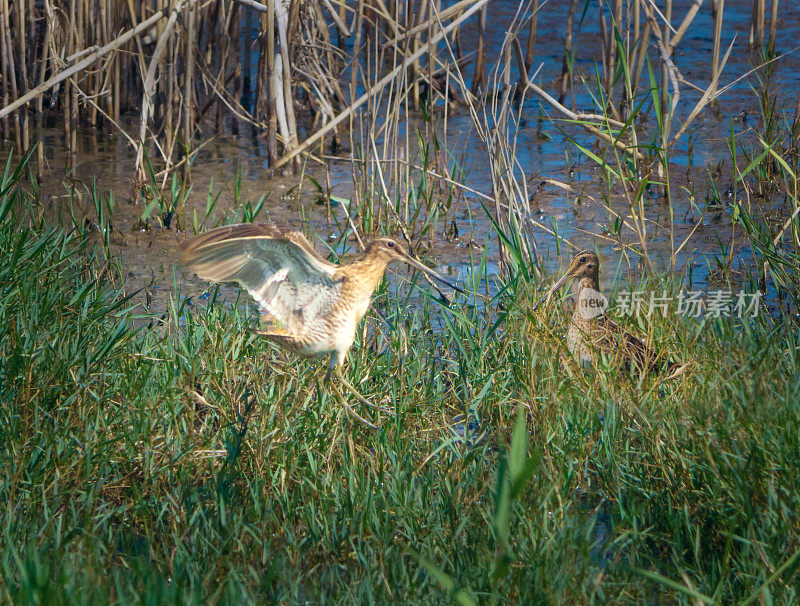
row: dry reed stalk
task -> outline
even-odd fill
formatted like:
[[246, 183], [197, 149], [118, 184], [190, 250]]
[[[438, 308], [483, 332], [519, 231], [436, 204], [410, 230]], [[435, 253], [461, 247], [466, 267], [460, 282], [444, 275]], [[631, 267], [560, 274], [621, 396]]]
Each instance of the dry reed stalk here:
[[608, 73], [606, 77], [606, 98], [613, 112], [618, 119], [620, 116], [617, 107], [613, 100], [613, 85], [618, 48], [617, 50], [616, 33], [622, 31], [623, 24], [622, 21], [622, 0], [616, 0], [614, 13], [608, 37], [608, 44], [607, 48], [608, 58]]
[[[118, 36], [108, 44], [91, 52], [80, 61], [52, 76], [49, 79], [7, 105], [0, 109], [0, 118], [8, 115], [35, 98], [63, 81], [76, 75], [110, 52], [120, 47], [140, 33], [149, 30], [167, 14], [166, 10], [159, 10], [148, 19], [133, 28]], [[191, 4], [196, 0], [188, 0]], [[1, 3], [8, 0], [0, 0]]]
[[531, 90], [560, 113], [567, 119], [576, 123], [589, 132], [608, 143], [629, 154], [635, 155], [640, 161], [645, 161], [646, 157], [636, 149], [631, 147], [626, 143], [600, 130], [588, 123], [588, 121], [596, 121], [605, 123], [616, 128], [624, 128], [624, 123], [599, 115], [573, 112], [550, 95], [531, 80], [527, 84], [527, 88]]
[[275, 63], [275, 54], [274, 21], [275, 17], [274, 6], [275, 0], [268, 0], [268, 10], [266, 22], [266, 30], [267, 36], [266, 49], [267, 77], [269, 96], [267, 108], [268, 129], [267, 134], [267, 140], [268, 158], [270, 166], [274, 166], [278, 159], [277, 140], [277, 88], [274, 83]]
[[483, 7], [479, 17], [478, 32], [478, 45], [476, 55], [473, 79], [471, 90], [472, 94], [476, 95], [479, 90], [485, 90], [486, 86], [486, 54], [484, 38], [486, 23], [487, 7]]
[[[136, 49], [136, 55], [138, 59], [139, 76], [143, 81], [146, 73], [146, 66], [145, 55], [141, 39], [138, 31], [135, 35]], [[127, 0], [127, 6], [130, 19], [135, 29], [140, 22], [139, 17], [133, 3], [133, 0]]]
[[340, 39], [346, 38], [350, 34], [345, 23], [345, 6], [343, 1], [340, 5], [340, 12], [338, 12], [334, 9], [329, 0], [322, 0], [337, 27], [340, 34]]
[[[410, 49], [413, 54], [422, 46], [421, 37], [422, 30], [418, 29], [424, 22], [429, 29], [431, 24], [431, 20], [427, 19], [429, 0], [419, 0], [419, 4], [415, 13], [414, 27], [418, 32], [411, 37], [411, 45]], [[421, 74], [420, 63], [419, 58], [410, 65], [412, 85], [412, 99], [415, 107], [419, 107], [420, 95], [419, 79]]]
[[[434, 86], [435, 88], [434, 75], [436, 68], [437, 51], [435, 47], [428, 42], [428, 52], [420, 58], [425, 59], [427, 70], [425, 85], [426, 85], [429, 103], [433, 108], [435, 95]], [[426, 39], [428, 41], [432, 38], [434, 30], [434, 26], [437, 25], [433, 17], [439, 10], [440, 0], [427, 0], [426, 5], [427, 10], [425, 14], [427, 18], [428, 27]], [[449, 107], [447, 97], [445, 97], [445, 108]], [[426, 130], [429, 125], [426, 124]]]
[[562, 64], [562, 70], [559, 96], [558, 100], [559, 104], [563, 104], [566, 97], [567, 88], [570, 82], [570, 66], [572, 62], [572, 41], [573, 29], [577, 0], [570, 0], [565, 33], [564, 44], [564, 52]]
[[244, 32], [243, 37], [244, 41], [241, 50], [242, 54], [240, 62], [242, 66], [243, 82], [241, 100], [242, 105], [247, 108], [250, 104], [252, 85], [251, 81], [252, 59], [252, 41], [253, 19], [253, 11], [247, 10], [244, 16]]
[[502, 81], [503, 89], [505, 90], [509, 89], [511, 84], [510, 77], [511, 58], [512, 48], [512, 44], [505, 43], [503, 46], [503, 58]]
[[721, 89], [718, 89], [718, 80], [729, 58], [735, 41], [732, 41], [721, 61], [716, 79], [712, 81], [700, 99], [682, 125], [675, 134], [669, 144], [669, 147], [675, 145], [680, 138], [685, 132], [696, 117], [705, 106], [715, 100], [718, 96], [726, 91], [738, 82], [742, 80], [759, 68], [759, 67], [753, 69], [733, 81]]
[[[75, 78], [70, 78], [69, 84], [70, 104], [70, 111], [69, 115], [71, 132], [69, 147], [72, 152], [72, 157], [75, 158], [75, 165], [77, 165], [77, 141], [79, 110], [79, 96]], [[82, 11], [81, 9], [83, 4], [82, 0], [72, 0], [71, 5], [72, 29], [74, 33], [73, 42], [71, 52], [80, 57], [85, 47], [85, 41], [83, 29]]]
[[[24, 0], [17, 0], [17, 36], [19, 47], [19, 94], [24, 94], [27, 90], [28, 86], [26, 52], [26, 25]], [[27, 111], [22, 111], [21, 138], [21, 151], [27, 151], [30, 143], [29, 120], [29, 115]]]
[[[77, 100], [71, 78], [65, 82], [63, 90], [64, 108], [64, 119], [65, 139], [69, 155], [71, 168], [76, 167], [76, 151], [73, 137], [75, 129], [72, 121], [73, 111], [73, 106], [77, 107]], [[66, 51], [70, 57], [75, 52], [78, 44], [76, 40], [76, 0], [70, 0], [69, 8], [68, 33]]]
[[[293, 148], [290, 144], [291, 138], [289, 129], [284, 95], [280, 94], [276, 94], [276, 118], [284, 150], [284, 154], [290, 153]], [[282, 58], [281, 54], [276, 54], [275, 59], [275, 68], [273, 72], [273, 77], [270, 83], [270, 87], [279, 93], [284, 90], [283, 77]]]
[[[220, 18], [217, 24], [217, 28], [219, 44], [218, 46], [219, 52], [215, 52], [214, 56], [217, 61], [219, 80], [223, 79], [228, 71], [228, 62], [232, 39], [230, 33], [233, 6], [230, 4], [220, 4]], [[226, 125], [226, 121], [224, 103], [221, 102], [222, 98], [218, 93], [215, 103], [215, 125], [217, 133], [224, 134]], [[229, 81], [235, 84], [235, 79], [236, 75], [235, 70], [230, 70], [231, 77]]]
[[[98, 37], [97, 24], [94, 20], [93, 8], [89, 6], [88, 0], [82, 2], [81, 13], [81, 18], [84, 23], [84, 29], [86, 38], [89, 45], [95, 42], [99, 42]], [[88, 93], [91, 98], [99, 97], [105, 89], [102, 82], [103, 70], [93, 70], [88, 73], [87, 84]], [[89, 114], [89, 125], [94, 131], [97, 127], [98, 111], [96, 104], [91, 104], [88, 110]]]
[[[176, 132], [173, 128], [174, 114], [174, 102], [177, 91], [175, 85], [175, 77], [176, 79], [175, 66], [177, 61], [175, 40], [175, 36], [171, 34], [168, 37], [166, 54], [167, 58], [166, 63], [166, 70], [165, 69], [163, 64], [159, 66], [159, 73], [163, 77], [166, 72], [166, 79], [160, 78], [162, 82], [162, 94], [164, 98], [162, 113], [163, 129], [165, 140], [165, 149], [173, 149]], [[168, 164], [171, 164], [172, 157], [170, 153], [166, 159]]]
[[687, 12], [683, 20], [677, 30], [673, 30], [673, 36], [669, 43], [670, 56], [672, 55], [675, 49], [682, 39], [693, 21], [703, 2], [703, 0], [694, 0], [694, 2]]
[[257, 37], [259, 50], [256, 71], [256, 80], [254, 85], [253, 100], [253, 114], [257, 119], [265, 122], [266, 110], [267, 84], [265, 77], [266, 66], [265, 63], [265, 33], [266, 13], [259, 11], [258, 18], [258, 35]]
[[127, 61], [128, 54], [122, 55], [118, 52], [114, 52], [113, 59], [112, 92], [113, 103], [111, 115], [116, 122], [119, 122], [120, 117], [121, 95], [122, 64], [123, 58]]
[[[724, 0], [712, 0], [712, 17], [714, 25], [712, 63], [711, 68], [712, 82], [717, 83], [719, 76], [719, 57], [724, 8]], [[713, 94], [716, 92], [716, 84], [714, 84]]]
[[[240, 28], [241, 24], [240, 5], [232, 5], [229, 16], [228, 33], [228, 39], [234, 48], [238, 49], [240, 44], [241, 36]], [[242, 75], [242, 65], [240, 61], [235, 61], [233, 69], [234, 73], [232, 97], [237, 104], [241, 98], [243, 86]], [[235, 113], [231, 117], [230, 123], [231, 127], [231, 134], [237, 137], [239, 133], [238, 122]], [[233, 56], [236, 57], [238, 53], [233, 52]]]
[[622, 0], [616, 0], [614, 16], [614, 21], [612, 29], [612, 57], [615, 58], [618, 51], [616, 41], [616, 34], [619, 34], [620, 38], [625, 46], [629, 46], [629, 40], [624, 39], [622, 36], [623, 26], [624, 26], [623, 19], [623, 4]]
[[[350, 72], [349, 96], [350, 100], [356, 97], [358, 73], [361, 68], [361, 63], [360, 59], [362, 34], [364, 14], [364, 4], [363, 0], [358, 0], [356, 14], [354, 20], [355, 24], [353, 30], [355, 34], [351, 55]], [[348, 132], [350, 135], [350, 150], [355, 149], [353, 116], [352, 112], [348, 115], [349, 119]], [[406, 28], [408, 23], [406, 19]]]
[[516, 94], [517, 99], [522, 99], [527, 89], [527, 83], [529, 80], [528, 69], [525, 64], [525, 59], [523, 56], [521, 46], [517, 37], [515, 36], [512, 40], [513, 48], [519, 72], [519, 79]]
[[286, 4], [287, 0], [275, 0], [275, 16], [278, 28], [283, 71], [282, 75], [282, 98], [288, 129], [288, 137], [283, 144], [291, 151], [298, 145], [294, 107], [294, 98], [292, 90], [291, 62], [289, 50], [289, 16]]
[[[661, 84], [660, 89], [662, 120], [663, 137], [669, 137], [669, 85], [670, 77], [669, 66], [670, 54], [668, 50], [662, 51], [661, 72]], [[669, 50], [672, 30], [671, 24], [672, 16], [672, 0], [666, 0], [663, 12], [664, 18], [663, 30], [661, 33], [660, 39], [664, 48]], [[663, 166], [659, 165], [659, 171], [663, 170]], [[659, 172], [659, 177], [663, 176], [663, 172]]]
[[538, 20], [539, 0], [532, 0], [531, 9], [531, 20], [524, 64], [526, 76], [529, 72], [533, 64], [534, 51], [536, 39]]
[[[156, 88], [156, 72], [166, 49], [169, 38], [180, 14], [185, 7], [191, 7], [196, 0], [178, 0], [172, 10], [155, 47], [143, 84], [142, 104], [140, 124], [138, 138], [138, 145], [135, 164], [138, 175], [141, 180], [145, 180], [146, 174], [144, 163], [144, 147], [147, 128], [154, 105], [154, 96]], [[164, 10], [169, 9], [162, 9], [162, 15]]]
[[[98, 4], [100, 27], [100, 34], [99, 41], [104, 45], [110, 41], [110, 32], [111, 30], [108, 0], [98, 0]], [[113, 95], [109, 89], [110, 83], [110, 78], [113, 73], [113, 62], [116, 56], [112, 55], [106, 63], [106, 67], [104, 71], [105, 77], [102, 86], [107, 115], [113, 115]]]
[[610, 98], [613, 74], [612, 60], [611, 55], [611, 36], [609, 33], [605, 17], [603, 0], [598, 0], [598, 13], [600, 37], [601, 62], [604, 94], [606, 98], [606, 106], [609, 111], [613, 104]]
[[[2, 81], [2, 89], [3, 107], [7, 106], [9, 102], [10, 75], [8, 49], [6, 47], [6, 38], [3, 33], [8, 29], [5, 18], [5, 13], [0, 5], [0, 78]], [[3, 116], [2, 121], [2, 129], [3, 139], [8, 140], [10, 131], [7, 116]]]
[[777, 30], [778, 8], [779, 0], [772, 0], [771, 6], [770, 21], [769, 46], [768, 49], [770, 57], [774, 55], [776, 34]]
[[[13, 46], [13, 42], [11, 36], [11, 24], [9, 10], [8, 0], [2, 0], [0, 4], [0, 8], [2, 12], [4, 27], [0, 33], [3, 40], [3, 54], [6, 59], [6, 71], [5, 76], [8, 80], [10, 84], [11, 96], [15, 101], [19, 99], [17, 84], [17, 71], [15, 65]], [[22, 143], [21, 126], [20, 121], [19, 112], [15, 112], [13, 116], [14, 124], [15, 143], [19, 153], [23, 153]], [[0, 111], [0, 116], [7, 115]]]
[[427, 52], [429, 48], [433, 48], [462, 22], [486, 6], [488, 0], [474, 0], [473, 5], [448, 25], [442, 28], [432, 38], [429, 43], [408, 57], [367, 90], [364, 94], [354, 101], [327, 124], [308, 137], [286, 156], [282, 157], [276, 164], [276, 169], [290, 161], [299, 154], [304, 152], [311, 146], [345, 120], [350, 118], [354, 112], [396, 78], [401, 71], [406, 70], [419, 55]]
[[757, 5], [756, 12], [756, 48], [760, 49], [763, 47], [764, 39], [765, 2], [765, 0], [757, 0], [756, 5]]
[[796, 104], [792, 130], [793, 130], [794, 136], [796, 138], [800, 137], [800, 90], [798, 90], [798, 95]]
[[16, 35], [18, 46], [18, 68], [20, 93], [24, 94], [26, 86], [27, 80], [26, 49], [27, 45], [26, 34], [26, 21], [25, 17], [26, 13], [24, 5], [24, 0], [16, 0], [16, 8], [17, 18], [15, 22], [16, 28]]
[[[475, 0], [461, 0], [437, 13], [437, 21], [443, 21], [447, 19], [457, 18], [466, 10], [473, 5]], [[408, 27], [408, 18], [405, 18], [403, 27], [404, 31], [397, 37], [387, 40], [384, 46], [389, 46], [397, 44], [404, 38], [413, 36], [428, 29], [429, 25], [427, 21], [419, 25]], [[399, 19], [395, 19], [395, 23], [400, 23]], [[411, 11], [410, 6], [407, 10]], [[408, 6], [405, 2], [404, 6]]]
[[758, 33], [764, 25], [762, 24], [763, 18], [763, 0], [752, 0], [752, 7], [751, 20], [749, 32], [749, 44], [751, 49], [759, 48], [760, 47], [757, 42]]
[[[191, 154], [194, 124], [193, 110], [194, 106], [194, 76], [195, 30], [197, 6], [189, 8], [186, 31], [184, 38], [184, 84], [182, 101], [183, 105], [183, 134], [184, 156], [187, 160]], [[188, 160], [184, 165], [184, 187], [188, 184], [190, 177], [189, 164]]]
[[[634, 64], [635, 66], [631, 87], [633, 92], [638, 91], [638, 85], [643, 69], [650, 37], [652, 25], [649, 19], [646, 18], [643, 32], [638, 42], [639, 48]], [[636, 2], [637, 9], [641, 7], [641, 0]]]

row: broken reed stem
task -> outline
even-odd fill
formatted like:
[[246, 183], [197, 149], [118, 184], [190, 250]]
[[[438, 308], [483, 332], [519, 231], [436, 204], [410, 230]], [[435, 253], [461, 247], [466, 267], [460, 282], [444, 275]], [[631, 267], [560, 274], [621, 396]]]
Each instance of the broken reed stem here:
[[775, 41], [777, 29], [778, 5], [778, 0], [772, 0], [771, 8], [769, 42], [768, 52], [770, 57], [774, 56], [775, 48]]
[[763, 48], [764, 38], [765, 3], [765, 0], [757, 0], [757, 29], [756, 48], [760, 49]]
[[531, 9], [531, 20], [527, 47], [524, 64], [526, 73], [529, 73], [533, 63], [534, 51], [536, 39], [538, 20], [539, 0], [532, 0]]
[[712, 0], [712, 15], [714, 26], [713, 40], [714, 40], [711, 69], [713, 88], [712, 93], [716, 92], [717, 83], [719, 76], [719, 57], [721, 37], [721, 33], [724, 9], [724, 0]]
[[486, 22], [486, 6], [481, 11], [479, 18], [478, 29], [478, 42], [473, 79], [471, 93], [476, 96], [479, 90], [484, 90], [486, 86], [486, 57], [484, 37]]
[[749, 42], [751, 49], [756, 49], [761, 48], [763, 41], [764, 0], [753, 0], [752, 7], [751, 24], [749, 34]]
[[194, 74], [195, 30], [197, 7], [193, 6], [189, 9], [184, 44], [184, 68], [183, 109], [183, 136], [184, 156], [187, 161], [184, 165], [184, 188], [189, 183], [190, 175], [188, 159], [191, 153], [194, 124], [193, 110], [194, 106]]
[[570, 76], [572, 63], [572, 40], [574, 20], [577, 4], [577, 0], [570, 0], [570, 4], [567, 19], [564, 40], [564, 52], [562, 64], [562, 71], [560, 83], [560, 90], [558, 100], [560, 104], [564, 103], [568, 86], [571, 80]]

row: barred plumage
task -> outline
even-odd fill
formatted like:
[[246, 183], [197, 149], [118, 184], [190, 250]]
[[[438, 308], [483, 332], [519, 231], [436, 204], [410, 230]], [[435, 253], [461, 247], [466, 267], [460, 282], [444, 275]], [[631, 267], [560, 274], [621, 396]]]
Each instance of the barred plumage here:
[[340, 368], [354, 340], [356, 327], [367, 311], [372, 293], [381, 281], [389, 263], [400, 259], [456, 290], [463, 292], [411, 256], [399, 241], [386, 237], [374, 239], [359, 260], [338, 266], [321, 258], [301, 232], [283, 230], [273, 225], [240, 224], [217, 228], [188, 240], [181, 245], [181, 262], [202, 278], [216, 282], [237, 282], [252, 296], [277, 324], [259, 333], [287, 349], [305, 356], [330, 355], [329, 375], [335, 369], [341, 380], [352, 389], [340, 373]]
[[630, 332], [616, 323], [606, 315], [604, 307], [605, 300], [599, 292], [599, 259], [595, 253], [585, 250], [577, 253], [573, 258], [567, 271], [534, 306], [534, 310], [543, 302], [548, 299], [569, 280], [574, 280], [573, 295], [575, 306], [567, 336], [567, 346], [571, 353], [579, 364], [595, 364], [600, 353], [612, 359], [618, 364], [627, 367], [633, 366], [641, 372], [666, 366], [674, 377], [683, 372], [686, 367], [669, 360], [665, 354], [656, 351]]

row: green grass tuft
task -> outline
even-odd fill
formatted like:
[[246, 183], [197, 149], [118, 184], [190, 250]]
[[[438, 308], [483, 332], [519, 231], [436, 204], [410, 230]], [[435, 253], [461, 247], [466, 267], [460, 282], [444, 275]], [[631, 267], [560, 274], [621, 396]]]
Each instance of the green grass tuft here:
[[660, 322], [649, 328], [678, 358], [694, 360], [695, 372], [674, 382], [628, 380], [611, 369], [575, 374], [560, 362], [566, 317], [561, 311], [546, 323], [529, 318], [529, 286], [511, 283], [502, 296], [506, 317], [494, 332], [486, 311], [461, 301], [451, 314], [425, 298], [415, 307], [380, 294], [377, 304], [388, 323], [373, 313], [346, 369], [365, 397], [397, 411], [377, 432], [349, 423], [323, 383], [324, 368], [283, 353], [244, 330], [251, 320], [242, 311], [176, 303], [170, 317], [136, 329], [129, 303], [82, 234], [36, 225], [19, 209], [29, 202], [17, 187], [5, 187], [0, 207], [9, 209], [0, 222], [0, 416], [0, 504], [0, 601], [18, 603], [418, 603], [477, 602], [548, 603], [735, 602], [747, 599], [786, 604], [798, 601], [800, 532], [800, 352], [796, 326], [763, 318], [743, 325], [724, 320], [702, 324]]

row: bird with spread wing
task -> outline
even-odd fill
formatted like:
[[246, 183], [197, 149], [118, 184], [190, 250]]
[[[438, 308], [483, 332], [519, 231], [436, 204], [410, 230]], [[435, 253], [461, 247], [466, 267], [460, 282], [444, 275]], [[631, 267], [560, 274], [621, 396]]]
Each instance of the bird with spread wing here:
[[[389, 263], [402, 261], [459, 292], [464, 292], [414, 258], [398, 240], [388, 237], [375, 238], [359, 258], [346, 264], [336, 265], [323, 259], [301, 232], [285, 230], [273, 225], [261, 224], [239, 224], [216, 228], [185, 241], [181, 246], [181, 262], [200, 277], [213, 282], [236, 282], [247, 291], [274, 321], [267, 330], [257, 332], [283, 347], [302, 356], [330, 356], [327, 378], [334, 372], [345, 387], [363, 403], [372, 406], [343, 376], [341, 367], [354, 340], [357, 326], [369, 307], [371, 296], [380, 283]], [[349, 414], [367, 425], [373, 426], [353, 410], [331, 382]]]

